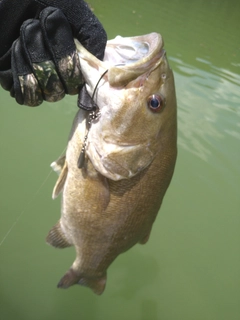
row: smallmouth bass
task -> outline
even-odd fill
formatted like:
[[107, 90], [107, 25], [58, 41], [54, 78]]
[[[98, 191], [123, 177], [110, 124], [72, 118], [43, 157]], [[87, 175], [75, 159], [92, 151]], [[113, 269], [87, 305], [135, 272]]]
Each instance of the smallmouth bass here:
[[[90, 288], [97, 294], [101, 294], [105, 288], [108, 268], [118, 255], [129, 249], [137, 243], [143, 244], [147, 242], [154, 222], [173, 174], [177, 153], [177, 109], [173, 73], [169, 66], [164, 49], [161, 35], [154, 33], [136, 37], [117, 37], [107, 43], [104, 60], [100, 61], [86, 50], [80, 43], [76, 42], [82, 73], [86, 82], [86, 89], [99, 110], [88, 124], [89, 112], [81, 109], [77, 113], [72, 126], [65, 156], [52, 163], [52, 168], [60, 173], [53, 191], [53, 199], [62, 191], [61, 217], [57, 224], [51, 229], [47, 237], [47, 242], [54, 247], [61, 248], [74, 246], [76, 250], [76, 258], [72, 265], [59, 282], [58, 287], [67, 288], [76, 283]], [[80, 155], [84, 157], [79, 165]]]

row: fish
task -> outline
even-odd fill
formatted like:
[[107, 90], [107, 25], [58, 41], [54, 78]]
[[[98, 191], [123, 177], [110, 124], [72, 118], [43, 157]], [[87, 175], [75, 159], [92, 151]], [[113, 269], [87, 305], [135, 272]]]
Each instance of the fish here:
[[67, 288], [75, 284], [88, 287], [96, 294], [102, 294], [106, 285], [108, 268], [118, 256], [138, 243], [145, 244], [148, 240], [162, 201], [173, 175], [177, 154], [177, 105], [173, 73], [167, 59], [163, 40], [160, 34], [154, 32], [146, 35], [127, 37], [117, 37], [107, 42], [104, 59], [100, 61], [83, 47], [77, 40], [75, 41], [82, 73], [86, 83], [85, 87], [96, 109], [92, 112], [79, 109], [74, 119], [67, 146], [66, 155], [53, 162], [51, 166], [59, 175], [51, 197], [55, 199], [61, 192], [61, 218], [50, 231], [46, 239], [47, 243], [57, 248], [75, 247], [76, 257], [72, 265], [58, 283], [58, 288]]

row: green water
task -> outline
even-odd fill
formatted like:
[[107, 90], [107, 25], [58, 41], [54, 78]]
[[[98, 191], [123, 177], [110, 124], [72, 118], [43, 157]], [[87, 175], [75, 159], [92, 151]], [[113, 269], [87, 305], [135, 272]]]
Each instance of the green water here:
[[45, 182], [50, 171], [49, 164], [59, 156], [65, 146], [72, 120], [76, 111], [76, 97], [67, 98], [56, 104], [46, 104], [34, 109], [17, 105], [7, 92], [0, 90], [0, 237], [0, 243], [11, 226], [15, 226], [0, 247], [0, 319], [33, 320], [76, 320], [240, 320], [240, 314], [240, 173], [240, 2], [236, 0], [201, 0], [142, 1], [124, 0], [120, 1], [92, 0], [91, 4], [111, 39], [118, 34], [125, 36], [144, 34], [155, 31], [163, 35], [169, 60], [175, 74], [178, 101], [179, 153], [175, 174], [152, 232], [149, 242], [144, 246], [138, 245], [118, 258], [109, 269], [107, 287], [102, 297], [96, 296], [88, 289], [76, 285], [68, 290], [56, 289], [57, 282], [74, 260], [74, 249], [57, 250], [45, 244], [45, 237], [51, 226], [58, 220], [60, 213], [60, 200], [50, 200], [56, 176], [53, 172]]

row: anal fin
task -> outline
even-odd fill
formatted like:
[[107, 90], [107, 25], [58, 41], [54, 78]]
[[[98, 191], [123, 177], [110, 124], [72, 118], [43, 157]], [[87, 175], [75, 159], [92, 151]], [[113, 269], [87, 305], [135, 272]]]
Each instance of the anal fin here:
[[147, 244], [145, 243], [149, 240], [150, 234], [151, 231], [141, 239], [138, 243], [141, 244]]
[[62, 190], [67, 177], [68, 169], [67, 162], [65, 161], [64, 165], [57, 181], [53, 190], [52, 197], [54, 200], [57, 197]]
[[52, 228], [49, 232], [46, 238], [46, 242], [54, 247], [59, 248], [64, 248], [72, 246], [66, 238], [61, 228], [60, 222], [58, 221], [56, 225], [52, 227]]

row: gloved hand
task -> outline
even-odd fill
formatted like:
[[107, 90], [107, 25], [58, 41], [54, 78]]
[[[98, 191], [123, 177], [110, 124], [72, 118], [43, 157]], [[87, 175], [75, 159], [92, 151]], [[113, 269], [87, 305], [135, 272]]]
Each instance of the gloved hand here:
[[[82, 77], [73, 37], [77, 38], [86, 48], [89, 51], [100, 59], [103, 58], [106, 41], [107, 40], [105, 31], [100, 23], [83, 0], [0, 0], [0, 7], [0, 82], [3, 88], [9, 91], [19, 104], [34, 106], [41, 104], [43, 100], [50, 101], [56, 101], [62, 99], [65, 94], [77, 94], [82, 86], [84, 81]], [[86, 97], [86, 91], [82, 96]]]

